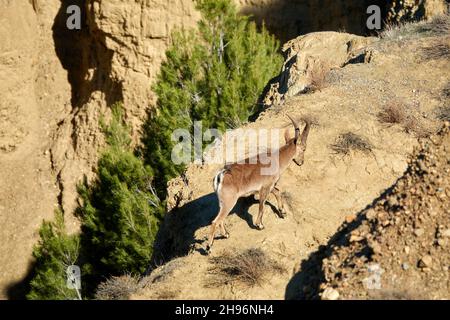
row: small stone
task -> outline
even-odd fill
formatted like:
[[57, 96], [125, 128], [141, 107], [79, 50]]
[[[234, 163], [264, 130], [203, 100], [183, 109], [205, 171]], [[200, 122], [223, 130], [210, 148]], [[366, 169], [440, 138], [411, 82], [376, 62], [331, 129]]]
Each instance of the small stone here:
[[404, 270], [408, 270], [409, 268], [409, 264], [405, 262], [406, 263], [402, 263], [402, 269]]
[[321, 295], [322, 300], [337, 300], [339, 297], [339, 292], [335, 289], [328, 287], [323, 291], [322, 296]]
[[422, 257], [419, 262], [419, 267], [424, 268], [428, 268], [432, 266], [432, 257], [430, 255], [426, 255]]
[[364, 237], [363, 237], [356, 235], [351, 235], [350, 239], [348, 240], [351, 242], [358, 242], [364, 240]]
[[438, 245], [442, 247], [446, 245], [447, 242], [446, 239], [438, 239], [437, 242]]
[[442, 193], [438, 194], [438, 197], [439, 199], [444, 201], [446, 197], [447, 197], [445, 193]]
[[418, 237], [422, 236], [424, 234], [424, 230], [420, 228], [414, 230], [414, 235]]
[[369, 220], [373, 220], [376, 216], [376, 214], [374, 210], [370, 210], [370, 211], [366, 213], [366, 218]]
[[346, 222], [349, 223], [353, 222], [356, 218], [356, 214], [350, 214], [346, 216], [345, 219]]
[[396, 198], [392, 197], [391, 196], [388, 200], [388, 204], [390, 207], [394, 207], [398, 205], [398, 202]]
[[381, 252], [381, 248], [380, 244], [376, 243], [378, 242], [372, 241], [374, 242], [370, 243], [370, 247], [371, 247], [374, 253], [376, 253], [376, 254]]
[[442, 238], [443, 237], [450, 238], [450, 229], [447, 229], [443, 231], [441, 233]]
[[422, 172], [426, 173], [429, 171], [427, 171], [428, 169], [426, 165], [423, 161], [420, 161], [419, 164], [419, 168]]
[[410, 253], [410, 249], [407, 245], [404, 249], [404, 252], [408, 255]]

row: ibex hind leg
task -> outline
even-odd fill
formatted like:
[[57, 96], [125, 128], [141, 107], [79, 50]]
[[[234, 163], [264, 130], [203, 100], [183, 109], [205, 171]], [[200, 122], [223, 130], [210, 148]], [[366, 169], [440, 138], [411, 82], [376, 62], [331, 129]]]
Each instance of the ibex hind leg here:
[[220, 224], [221, 230], [221, 232], [222, 236], [228, 239], [230, 235], [229, 234], [225, 227], [224, 222], [224, 220], [222, 220]]
[[227, 233], [223, 224], [225, 219], [234, 206], [236, 202], [236, 200], [232, 200], [234, 201], [230, 201], [222, 202], [220, 206], [219, 212], [215, 219], [212, 221], [209, 234], [207, 247], [206, 248], [207, 253], [209, 253], [213, 245], [217, 227], [220, 227], [224, 236], [227, 237], [228, 233]]

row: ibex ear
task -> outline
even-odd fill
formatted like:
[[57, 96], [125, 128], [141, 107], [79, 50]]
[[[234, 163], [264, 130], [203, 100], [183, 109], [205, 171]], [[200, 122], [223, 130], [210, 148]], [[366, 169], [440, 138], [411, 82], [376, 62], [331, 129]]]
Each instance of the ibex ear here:
[[285, 142], [288, 143], [288, 142], [291, 138], [289, 132], [289, 128], [287, 128], [284, 133]]

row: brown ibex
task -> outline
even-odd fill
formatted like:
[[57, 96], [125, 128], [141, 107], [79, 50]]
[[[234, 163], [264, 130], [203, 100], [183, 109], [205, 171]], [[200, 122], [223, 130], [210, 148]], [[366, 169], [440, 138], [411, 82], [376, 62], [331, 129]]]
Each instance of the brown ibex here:
[[262, 222], [265, 203], [269, 194], [273, 193], [277, 199], [278, 207], [281, 216], [285, 217], [286, 213], [281, 196], [281, 191], [277, 184], [281, 176], [292, 160], [300, 167], [304, 161], [304, 153], [306, 149], [306, 144], [311, 124], [310, 120], [306, 119], [306, 125], [303, 131], [299, 142], [300, 129], [295, 121], [288, 115], [294, 127], [295, 131], [295, 136], [290, 138], [288, 128], [284, 135], [286, 144], [277, 150], [277, 155], [276, 159], [277, 163], [276, 169], [270, 174], [263, 174], [263, 170], [271, 166], [272, 164], [261, 161], [262, 157], [267, 157], [267, 155], [260, 154], [253, 158], [248, 158], [240, 163], [229, 164], [217, 173], [213, 180], [214, 189], [218, 197], [219, 205], [219, 213], [211, 224], [208, 242], [206, 250], [209, 252], [213, 244], [217, 226], [220, 226], [221, 232], [225, 238], [230, 237], [224, 226], [224, 220], [235, 205], [238, 199], [253, 194], [259, 193], [259, 213], [254, 226], [260, 230], [264, 229]]

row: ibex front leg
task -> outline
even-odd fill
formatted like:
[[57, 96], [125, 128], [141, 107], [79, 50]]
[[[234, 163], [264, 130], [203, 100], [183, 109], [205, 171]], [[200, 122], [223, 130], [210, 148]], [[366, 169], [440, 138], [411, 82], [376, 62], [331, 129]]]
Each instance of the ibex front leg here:
[[278, 210], [281, 218], [287, 217], [286, 216], [287, 214], [285, 209], [284, 207], [284, 203], [282, 198], [281, 191], [279, 187], [275, 186], [272, 190], [271, 192], [273, 193], [276, 198], [278, 205]]
[[259, 211], [257, 219], [255, 225], [255, 227], [259, 229], [259, 230], [263, 230], [264, 228], [264, 226], [262, 222], [262, 219], [264, 211], [264, 206], [268, 196], [270, 192], [271, 187], [262, 187], [259, 192]]

